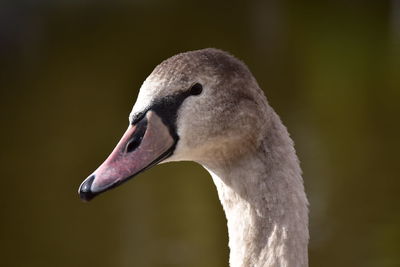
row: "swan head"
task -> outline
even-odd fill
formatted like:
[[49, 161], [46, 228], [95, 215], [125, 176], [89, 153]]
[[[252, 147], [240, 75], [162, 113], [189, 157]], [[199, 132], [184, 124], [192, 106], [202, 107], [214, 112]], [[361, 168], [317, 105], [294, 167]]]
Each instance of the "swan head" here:
[[126, 181], [149, 167], [162, 162], [188, 160], [197, 162], [207, 166], [224, 161], [232, 161], [241, 154], [245, 153], [261, 139], [261, 133], [266, 121], [266, 101], [264, 96], [252, 74], [242, 62], [225, 52], [215, 49], [205, 49], [178, 54], [164, 61], [156, 67], [142, 85], [136, 102], [129, 117], [130, 125], [115, 149], [103, 164], [81, 184], [79, 191], [80, 197], [85, 200], [90, 200], [95, 196]]

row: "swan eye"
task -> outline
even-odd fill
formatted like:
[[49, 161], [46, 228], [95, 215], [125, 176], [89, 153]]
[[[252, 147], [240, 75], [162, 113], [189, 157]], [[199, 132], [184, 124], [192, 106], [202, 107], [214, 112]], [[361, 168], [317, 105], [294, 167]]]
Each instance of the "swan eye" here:
[[199, 83], [195, 83], [190, 89], [190, 94], [193, 95], [197, 95], [201, 94], [202, 90], [203, 90], [203, 86]]

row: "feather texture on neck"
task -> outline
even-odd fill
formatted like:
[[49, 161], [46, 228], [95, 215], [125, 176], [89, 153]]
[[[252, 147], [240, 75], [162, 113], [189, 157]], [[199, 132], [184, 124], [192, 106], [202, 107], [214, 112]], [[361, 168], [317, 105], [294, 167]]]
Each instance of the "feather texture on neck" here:
[[299, 163], [293, 147], [293, 143], [287, 131], [276, 114], [271, 108], [268, 115], [269, 119], [262, 139], [257, 143], [249, 147], [247, 152], [243, 153], [239, 158], [222, 161], [215, 161], [203, 164], [212, 176], [227, 218], [228, 224], [230, 255], [230, 263], [231, 267], [244, 266], [308, 266], [307, 246], [309, 237], [308, 230], [308, 204], [304, 190]]

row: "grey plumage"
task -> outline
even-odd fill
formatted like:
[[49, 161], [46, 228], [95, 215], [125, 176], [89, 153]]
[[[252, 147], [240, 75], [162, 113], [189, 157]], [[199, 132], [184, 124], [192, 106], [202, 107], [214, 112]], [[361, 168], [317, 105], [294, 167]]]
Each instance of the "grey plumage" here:
[[[165, 161], [192, 160], [198, 162], [210, 172], [217, 187], [219, 196], [227, 217], [231, 251], [230, 258], [230, 266], [307, 266], [308, 222], [308, 206], [299, 165], [292, 141], [278, 116], [269, 105], [264, 94], [246, 65], [227, 53], [217, 49], [204, 49], [179, 54], [159, 64], [141, 87], [146, 93], [139, 95], [138, 102], [149, 102], [145, 98], [155, 99], [164, 97], [178, 91], [187, 90], [192, 83], [199, 82], [203, 84], [204, 90], [201, 97], [186, 99], [178, 111], [177, 128], [180, 139], [173, 156]], [[132, 114], [140, 110], [142, 105], [135, 106]]]
[[[97, 195], [122, 183], [131, 177], [159, 162], [187, 160], [198, 162], [209, 171], [217, 188], [218, 194], [226, 215], [228, 227], [230, 254], [230, 265], [234, 267], [244, 266], [248, 267], [275, 266], [287, 267], [296, 266], [304, 267], [308, 265], [307, 249], [308, 241], [308, 205], [298, 160], [292, 142], [286, 129], [278, 116], [270, 106], [264, 94], [246, 65], [239, 60], [225, 52], [215, 49], [204, 49], [179, 54], [166, 60], [156, 67], [142, 85], [136, 102], [130, 115], [130, 125], [114, 150], [102, 165], [81, 184], [79, 191], [81, 198], [88, 201]], [[193, 85], [197, 88], [194, 94]]]

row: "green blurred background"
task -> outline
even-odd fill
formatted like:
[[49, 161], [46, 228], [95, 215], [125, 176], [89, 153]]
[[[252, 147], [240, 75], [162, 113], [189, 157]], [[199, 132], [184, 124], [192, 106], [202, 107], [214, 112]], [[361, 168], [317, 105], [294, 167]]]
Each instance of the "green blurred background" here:
[[400, 1], [358, 1], [354, 0], [324, 1], [185, 1], [139, 0], [96, 1], [92, 0], [4, 1], [0, 3], [0, 59], [1, 177], [0, 266], [227, 266], [228, 258], [226, 223], [212, 180], [202, 167], [193, 163], [173, 163], [157, 166], [124, 185], [101, 196], [87, 204], [80, 201], [77, 194], [78, 186], [109, 154], [128, 125], [128, 116], [142, 82], [159, 62], [179, 52], [208, 47], [215, 47], [229, 51], [246, 62], [294, 138], [303, 169], [307, 193], [310, 201], [310, 266], [400, 266], [400, 181], [399, 177], [400, 53]]

